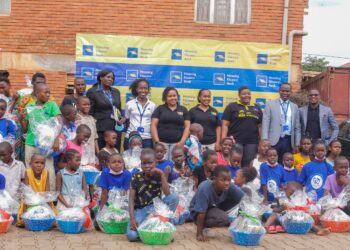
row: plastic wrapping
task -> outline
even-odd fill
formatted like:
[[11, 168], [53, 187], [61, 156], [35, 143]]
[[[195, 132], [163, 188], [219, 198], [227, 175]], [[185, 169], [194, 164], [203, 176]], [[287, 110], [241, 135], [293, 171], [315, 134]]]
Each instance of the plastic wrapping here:
[[127, 210], [127, 195], [124, 191], [120, 190], [116, 190], [112, 189], [109, 193], [108, 206], [104, 206], [97, 216], [97, 222], [102, 231], [109, 234], [121, 234], [126, 233], [127, 227], [129, 220], [129, 214]]
[[305, 234], [309, 232], [311, 228], [314, 223], [314, 221], [310, 214], [307, 213], [301, 210], [288, 210], [284, 215], [280, 217], [280, 221], [284, 228], [285, 228], [286, 232], [294, 234]]
[[0, 209], [0, 233], [6, 233], [13, 222], [14, 219], [13, 218], [9, 213], [2, 209]]
[[140, 156], [141, 154], [142, 149], [139, 147], [134, 147], [136, 148], [126, 150], [123, 154], [123, 158], [125, 162], [125, 167], [128, 169], [140, 168], [141, 164]]
[[35, 136], [35, 145], [43, 156], [51, 156], [56, 155], [64, 150], [65, 146], [64, 139], [60, 140], [60, 147], [58, 151], [53, 151], [52, 147], [56, 138], [60, 133], [62, 128], [62, 124], [57, 117], [50, 118], [46, 113], [42, 111], [42, 107], [38, 106], [32, 106], [26, 108], [29, 119], [29, 125], [32, 131]]
[[100, 171], [95, 167], [91, 165], [82, 165], [81, 167], [80, 165], [80, 170], [83, 171], [87, 185], [91, 185], [95, 184], [97, 178], [100, 173]]
[[12, 214], [16, 214], [19, 209], [20, 205], [19, 202], [18, 202], [13, 198], [11, 196], [6, 190], [1, 190], [0, 193], [0, 208]]
[[84, 165], [89, 166], [87, 165], [94, 166], [96, 163], [96, 159], [95, 152], [92, 151], [88, 144], [84, 143], [83, 146], [83, 153], [81, 159], [81, 164]]
[[33, 92], [33, 88], [32, 86], [30, 77], [27, 75], [26, 74], [25, 79], [27, 88], [22, 89], [17, 91], [17, 92], [19, 96], [19, 97], [23, 97], [23, 96], [31, 94]]
[[149, 215], [139, 226], [137, 230], [139, 234], [141, 239], [145, 244], [156, 245], [166, 245], [170, 243], [176, 230], [175, 226], [168, 221], [174, 214], [169, 208], [160, 198], [157, 197], [153, 199], [154, 208], [154, 212]]
[[49, 219], [54, 219], [55, 217], [55, 215], [53, 211], [46, 205], [37, 205], [39, 206], [35, 206], [28, 208], [26, 212], [22, 215], [22, 219], [38, 220]]
[[23, 196], [24, 204], [31, 206], [35, 206], [45, 204], [49, 202], [53, 202], [53, 201], [57, 200], [58, 194], [57, 192], [36, 192], [29, 186], [24, 186], [23, 184]]

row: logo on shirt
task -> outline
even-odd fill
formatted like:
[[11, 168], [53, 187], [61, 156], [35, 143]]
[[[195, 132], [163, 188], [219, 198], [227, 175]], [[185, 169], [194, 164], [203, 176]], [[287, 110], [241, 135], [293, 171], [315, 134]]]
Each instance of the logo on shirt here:
[[272, 193], [276, 193], [278, 190], [277, 184], [275, 180], [271, 179], [269, 180], [268, 180], [267, 184], [267, 188], [268, 192]]
[[181, 116], [183, 116], [183, 112], [182, 111], [178, 111], [177, 114]]
[[84, 56], [93, 56], [94, 52], [94, 48], [93, 45], [83, 45], [82, 50], [83, 57]]
[[268, 55], [266, 54], [258, 54], [257, 57], [257, 64], [267, 64], [268, 62]]
[[216, 53], [215, 51], [215, 62], [225, 62], [225, 52], [221, 52], [217, 51]]
[[138, 48], [129, 47], [127, 50], [127, 57], [130, 58], [138, 58]]
[[86, 80], [93, 80], [94, 76], [94, 68], [90, 68], [82, 67], [81, 70], [81, 76]]
[[172, 49], [172, 55], [171, 59], [174, 60], [182, 60], [182, 50], [180, 49]]
[[311, 180], [311, 184], [312, 188], [316, 190], [321, 188], [323, 185], [323, 179], [321, 175], [316, 175], [312, 176]]

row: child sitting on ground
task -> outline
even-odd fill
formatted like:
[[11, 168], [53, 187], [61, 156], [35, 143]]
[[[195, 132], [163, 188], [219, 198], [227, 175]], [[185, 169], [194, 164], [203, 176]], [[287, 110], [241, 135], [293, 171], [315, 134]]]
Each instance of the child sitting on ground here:
[[212, 179], [214, 171], [218, 164], [217, 163], [217, 156], [215, 151], [209, 149], [204, 152], [203, 157], [203, 166], [197, 168], [193, 171], [193, 175], [192, 177], [194, 181], [194, 189], [197, 190], [200, 184], [208, 179]]
[[[279, 220], [280, 216], [284, 214], [288, 208], [286, 204], [280, 204], [280, 201], [277, 199], [275, 199], [272, 205], [273, 211], [272, 215], [268, 218], [264, 225], [264, 228], [265, 226], [267, 232], [271, 234], [278, 233], [284, 233], [285, 231], [281, 225], [280, 221]], [[301, 184], [297, 182], [291, 181], [285, 186], [284, 190], [287, 198], [290, 199], [291, 195], [298, 190], [302, 190], [302, 186]], [[329, 234], [330, 232], [328, 228], [325, 229], [320, 227], [316, 225], [312, 225], [312, 230], [317, 233], [316, 234], [321, 236]]]
[[133, 175], [130, 186], [129, 201], [129, 206], [130, 220], [127, 231], [127, 237], [129, 241], [135, 241], [139, 240], [137, 228], [148, 216], [153, 211], [153, 199], [157, 197], [161, 198], [162, 192], [164, 195], [163, 202], [168, 205], [170, 210], [174, 212], [175, 211], [179, 201], [178, 195], [174, 193], [170, 193], [169, 186], [164, 172], [156, 168], [156, 160], [154, 151], [151, 149], [143, 149], [141, 153], [141, 165], [142, 171]]
[[241, 168], [241, 162], [243, 154], [243, 149], [239, 144], [235, 144], [232, 148], [230, 158], [230, 163], [228, 166], [229, 169], [231, 174], [231, 180], [233, 180], [235, 176], [237, 171]]
[[234, 184], [240, 187], [242, 187], [242, 186], [252, 182], [253, 181], [254, 181], [257, 176], [257, 172], [255, 168], [253, 167], [246, 167], [239, 169], [236, 173], [236, 174], [234, 178]]
[[334, 198], [338, 197], [338, 196], [344, 188], [344, 187], [350, 183], [350, 175], [348, 175], [349, 163], [349, 162], [346, 157], [342, 156], [338, 156], [335, 160], [334, 163], [335, 163], [334, 167], [335, 173], [332, 174], [327, 177], [326, 182], [324, 188], [324, 195], [328, 195], [329, 194]]
[[327, 158], [326, 159], [327, 163], [331, 165], [333, 167], [335, 163], [335, 159], [341, 154], [342, 149], [342, 145], [340, 141], [336, 139], [330, 142], [328, 150], [329, 150], [329, 154]]
[[172, 150], [172, 158], [173, 164], [174, 164], [172, 181], [180, 177], [190, 177], [191, 175], [191, 171], [188, 165], [187, 164], [186, 159], [183, 148], [179, 147], [180, 146], [175, 146]]
[[[213, 180], [206, 180], [200, 185], [190, 204], [190, 209], [191, 217], [197, 226], [197, 232], [196, 237], [198, 241], [207, 241], [207, 238], [204, 232], [206, 232], [205, 228], [216, 227], [225, 227], [229, 225], [229, 220], [227, 212], [238, 204], [242, 198], [244, 194], [238, 187], [231, 182], [230, 172], [227, 166], [218, 165], [214, 171]], [[209, 150], [213, 152], [215, 151]]]
[[106, 146], [99, 151], [105, 151], [109, 153], [110, 155], [112, 154], [119, 153], [119, 152], [116, 148], [116, 147], [118, 136], [116, 132], [112, 130], [108, 130], [104, 132], [104, 139]]
[[140, 156], [142, 148], [142, 138], [138, 132], [136, 131], [132, 131], [134, 132], [130, 132], [128, 140], [128, 150], [124, 151], [123, 156], [123, 158], [125, 162], [125, 167], [133, 173], [131, 174], [133, 174], [140, 171]]
[[305, 164], [311, 161], [310, 156], [312, 152], [312, 143], [311, 138], [307, 137], [303, 137], [300, 142], [300, 152], [296, 154], [294, 154], [294, 163], [295, 167], [299, 174], [300, 174], [302, 169]]
[[289, 184], [287, 183], [291, 181], [297, 182], [298, 180], [298, 172], [294, 167], [294, 159], [292, 153], [286, 152], [283, 156], [284, 173], [283, 180], [283, 185]]
[[313, 161], [308, 163], [303, 167], [301, 172], [298, 178], [298, 181], [303, 184], [306, 188], [306, 192], [311, 192], [309, 191], [315, 190], [317, 194], [317, 199], [323, 198], [324, 191], [324, 187], [326, 180], [328, 176], [334, 173], [333, 168], [326, 161], [326, 144], [321, 140], [319, 140], [314, 143], [313, 149], [315, 157]]
[[120, 154], [111, 154], [108, 160], [108, 168], [105, 168], [102, 172], [98, 182], [98, 186], [102, 188], [100, 207], [102, 209], [107, 202], [108, 198], [108, 192], [112, 189], [129, 190], [130, 183], [131, 179], [131, 173], [125, 169], [125, 164], [123, 159]]
[[77, 118], [77, 112], [76, 108], [73, 105], [67, 104], [60, 108], [63, 118], [63, 120], [62, 133], [67, 140], [72, 140], [75, 138], [76, 134], [76, 127], [75, 122]]
[[203, 128], [200, 124], [196, 123], [194, 123], [190, 125], [190, 136], [186, 141], [184, 147], [187, 160], [189, 166], [192, 171], [201, 166], [203, 161], [202, 157], [203, 153], [202, 145], [200, 141], [203, 137]]
[[278, 158], [278, 154], [276, 149], [274, 148], [270, 148], [267, 152], [267, 162], [262, 164], [261, 163], [260, 172], [261, 181], [260, 192], [263, 194], [264, 198], [264, 204], [266, 204], [271, 203], [274, 199], [274, 195], [280, 188], [283, 182], [283, 167], [277, 162]]
[[83, 172], [79, 168], [81, 164], [81, 156], [78, 151], [73, 149], [68, 149], [64, 155], [64, 159], [66, 163], [66, 167], [58, 172], [56, 176], [56, 189], [59, 194], [58, 199], [57, 208], [58, 210], [72, 207], [74, 198], [82, 194], [84, 194], [87, 198], [87, 186]]
[[227, 166], [230, 164], [230, 160], [231, 150], [234, 143], [231, 137], [226, 137], [221, 140], [221, 145], [220, 143], [221, 148], [221, 152], [217, 152], [218, 164]]
[[5, 186], [5, 190], [10, 194], [12, 198], [18, 200], [19, 198], [19, 190], [22, 182], [24, 182], [25, 176], [25, 168], [24, 164], [20, 161], [16, 160], [12, 158], [13, 149], [10, 143], [6, 142], [2, 142], [0, 145], [0, 173], [4, 176], [7, 181], [7, 185]]
[[0, 100], [0, 135], [1, 135], [3, 139], [11, 141], [11, 143], [13, 143], [15, 139], [16, 135], [16, 126], [13, 121], [9, 120], [10, 119], [5, 118], [5, 116], [7, 109], [7, 103], [5, 100], [1, 99]]

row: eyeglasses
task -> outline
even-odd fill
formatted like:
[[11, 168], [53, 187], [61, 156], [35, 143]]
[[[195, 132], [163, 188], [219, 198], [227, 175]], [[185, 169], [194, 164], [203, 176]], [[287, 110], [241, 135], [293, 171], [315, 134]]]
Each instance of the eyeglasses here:
[[309, 94], [309, 97], [315, 97], [319, 96], [319, 94]]

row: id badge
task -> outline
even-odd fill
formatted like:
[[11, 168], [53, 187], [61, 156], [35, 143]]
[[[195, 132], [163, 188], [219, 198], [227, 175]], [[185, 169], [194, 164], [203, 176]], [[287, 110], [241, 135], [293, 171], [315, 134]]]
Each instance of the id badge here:
[[116, 122], [119, 121], [119, 112], [117, 108], [113, 106], [113, 114], [111, 115], [112, 119], [114, 119]]
[[138, 127], [137, 130], [139, 133], [144, 133], [144, 128], [142, 127]]
[[283, 125], [282, 128], [283, 132], [288, 132], [289, 130], [289, 126], [287, 125]]

